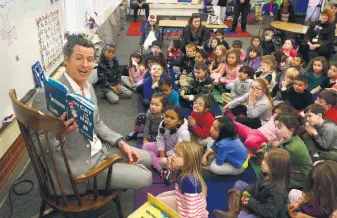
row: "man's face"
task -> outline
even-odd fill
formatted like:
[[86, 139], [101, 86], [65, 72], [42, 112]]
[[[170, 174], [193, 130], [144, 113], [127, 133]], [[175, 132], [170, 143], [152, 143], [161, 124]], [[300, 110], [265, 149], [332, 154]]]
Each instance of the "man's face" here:
[[155, 46], [152, 46], [151, 50], [153, 54], [153, 55], [158, 56], [162, 51], [162, 50], [159, 46], [153, 45]]
[[81, 84], [87, 80], [87, 79], [90, 75], [91, 74], [94, 62], [94, 49], [92, 48], [87, 48], [79, 45], [75, 45], [71, 57], [65, 56], [65, 58], [66, 70], [68, 74], [77, 84]]

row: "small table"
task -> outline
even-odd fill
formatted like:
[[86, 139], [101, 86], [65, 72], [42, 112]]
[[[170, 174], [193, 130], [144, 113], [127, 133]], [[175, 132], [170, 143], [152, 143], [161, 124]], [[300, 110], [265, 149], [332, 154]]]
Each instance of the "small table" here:
[[302, 35], [306, 34], [307, 31], [309, 27], [301, 24], [292, 23], [281, 21], [273, 21], [271, 24], [271, 26], [277, 29], [289, 32], [292, 32], [298, 34], [302, 34]]
[[[162, 27], [162, 40], [163, 38], [165, 33], [165, 29], [168, 28], [183, 28], [187, 26], [188, 24], [188, 20], [159, 20], [159, 22], [158, 26], [161, 27]], [[209, 24], [208, 25], [206, 21], [204, 21], [203, 20], [202, 25], [206, 26], [206, 28], [211, 29], [225, 29], [230, 28], [225, 24], [215, 25]]]

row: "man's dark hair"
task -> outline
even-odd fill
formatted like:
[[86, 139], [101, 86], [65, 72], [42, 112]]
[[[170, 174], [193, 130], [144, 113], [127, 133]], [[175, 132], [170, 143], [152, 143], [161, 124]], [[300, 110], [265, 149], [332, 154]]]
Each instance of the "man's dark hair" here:
[[77, 45], [82, 46], [88, 48], [93, 48], [93, 50], [95, 50], [94, 45], [90, 40], [83, 38], [85, 37], [81, 34], [72, 34], [67, 36], [67, 42], [64, 47], [64, 56], [66, 56], [69, 58], [70, 58], [73, 52], [74, 47]]

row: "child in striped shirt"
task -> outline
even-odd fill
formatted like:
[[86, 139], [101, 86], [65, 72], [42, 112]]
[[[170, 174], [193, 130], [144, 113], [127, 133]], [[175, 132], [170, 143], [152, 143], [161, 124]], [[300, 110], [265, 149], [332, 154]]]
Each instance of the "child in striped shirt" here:
[[181, 169], [177, 178], [175, 186], [175, 190], [162, 193], [157, 196], [157, 198], [179, 214], [181, 217], [188, 218], [208, 218], [208, 211], [206, 210], [206, 206], [207, 187], [201, 173], [201, 163], [202, 147], [193, 142], [183, 141], [176, 145], [175, 152], [168, 160], [167, 164], [171, 170], [176, 170]]
[[244, 144], [247, 148], [248, 149], [254, 152], [258, 151], [259, 150], [265, 146], [266, 144], [271, 143], [279, 144], [276, 135], [276, 130], [274, 122], [274, 118], [279, 114], [281, 113], [288, 112], [288, 113], [293, 112], [293, 108], [288, 103], [284, 102], [282, 102], [274, 107], [273, 111], [273, 115], [270, 120], [263, 125], [259, 128], [257, 129], [253, 129], [246, 126], [240, 123], [236, 122], [235, 123], [238, 133], [239, 136], [244, 139]]

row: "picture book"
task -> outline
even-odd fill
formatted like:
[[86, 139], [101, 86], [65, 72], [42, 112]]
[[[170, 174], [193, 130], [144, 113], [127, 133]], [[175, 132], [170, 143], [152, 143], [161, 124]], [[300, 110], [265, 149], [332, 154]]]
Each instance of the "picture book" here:
[[40, 62], [38, 61], [32, 65], [32, 70], [33, 74], [36, 87], [41, 88], [44, 84], [45, 77], [43, 68], [42, 67]]
[[68, 88], [58, 81], [51, 78], [47, 78], [44, 82], [44, 86], [47, 105], [47, 109], [56, 116], [59, 117], [65, 112], [67, 112], [67, 119], [74, 118], [76, 123], [78, 126], [78, 131], [81, 133], [91, 141], [93, 141], [94, 125], [94, 117], [95, 103], [83, 96], [79, 94], [70, 94]]

